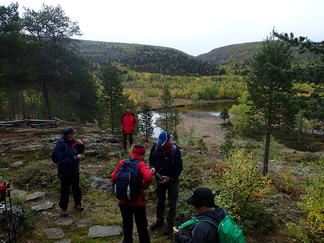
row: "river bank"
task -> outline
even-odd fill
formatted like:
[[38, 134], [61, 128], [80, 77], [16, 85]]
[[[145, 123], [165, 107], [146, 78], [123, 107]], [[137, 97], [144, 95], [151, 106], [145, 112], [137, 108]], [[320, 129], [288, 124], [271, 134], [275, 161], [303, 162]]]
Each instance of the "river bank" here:
[[211, 147], [217, 147], [221, 145], [226, 134], [227, 130], [220, 125], [224, 122], [224, 120], [216, 116], [210, 114], [206, 112], [191, 112], [187, 113], [181, 114], [182, 121], [177, 128], [178, 134], [187, 138], [191, 136], [198, 139], [203, 138], [207, 145]]

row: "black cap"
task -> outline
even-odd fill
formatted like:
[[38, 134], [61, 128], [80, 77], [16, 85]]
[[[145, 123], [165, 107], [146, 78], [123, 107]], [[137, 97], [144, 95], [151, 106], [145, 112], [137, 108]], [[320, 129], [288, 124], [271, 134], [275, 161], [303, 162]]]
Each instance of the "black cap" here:
[[70, 127], [65, 127], [62, 131], [63, 134], [65, 135], [72, 134], [76, 133], [76, 130], [74, 128]]
[[126, 109], [131, 109], [131, 107], [129, 106], [127, 106]]
[[215, 206], [214, 199], [215, 196], [210, 189], [202, 187], [200, 188], [195, 189], [191, 197], [185, 201], [188, 203], [194, 206], [202, 206], [213, 207]]

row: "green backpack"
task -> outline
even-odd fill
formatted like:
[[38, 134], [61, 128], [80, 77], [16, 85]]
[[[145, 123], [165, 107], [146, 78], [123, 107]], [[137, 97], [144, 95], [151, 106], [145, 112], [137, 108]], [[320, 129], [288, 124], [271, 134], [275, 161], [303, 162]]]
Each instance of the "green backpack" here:
[[210, 223], [215, 226], [218, 230], [219, 240], [220, 243], [246, 243], [245, 238], [243, 235], [243, 232], [240, 227], [236, 224], [231, 215], [226, 215], [226, 216], [218, 225], [210, 220], [206, 219], [200, 219], [201, 217], [205, 217], [204, 215], [202, 216], [194, 217], [190, 220], [184, 223], [180, 226], [179, 225], [179, 230], [181, 230], [185, 227], [194, 224], [198, 222], [203, 221]]

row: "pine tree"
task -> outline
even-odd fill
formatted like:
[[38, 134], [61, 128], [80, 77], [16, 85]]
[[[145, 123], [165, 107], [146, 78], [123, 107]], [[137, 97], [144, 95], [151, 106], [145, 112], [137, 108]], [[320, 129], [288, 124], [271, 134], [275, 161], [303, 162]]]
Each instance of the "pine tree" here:
[[152, 116], [153, 118], [153, 113], [152, 113], [150, 104], [147, 100], [141, 103], [141, 115], [139, 123], [139, 126], [141, 133], [145, 136], [147, 143], [149, 139], [153, 134], [153, 131], [154, 129], [152, 125], [153, 121]]
[[221, 112], [219, 116], [220, 118], [224, 120], [224, 123], [226, 123], [226, 121], [230, 119], [230, 115], [227, 108], [225, 106], [224, 108]]
[[122, 81], [121, 76], [117, 67], [115, 63], [109, 61], [102, 71], [102, 76], [101, 99], [101, 105], [104, 116], [104, 121], [107, 122], [110, 127], [112, 133], [114, 134], [119, 126], [120, 128], [120, 118], [123, 111], [124, 104], [126, 99], [123, 94], [124, 86], [122, 85]]
[[170, 87], [168, 82], [164, 82], [163, 88], [162, 89], [162, 93], [159, 99], [160, 103], [161, 103], [160, 107], [161, 111], [162, 114], [161, 114], [163, 121], [163, 129], [167, 131], [171, 128], [172, 116], [172, 115], [174, 108], [174, 98], [171, 93]]
[[252, 102], [252, 109], [263, 117], [266, 132], [265, 133], [266, 138], [263, 162], [263, 175], [267, 174], [268, 170], [268, 166], [270, 143], [270, 139], [273, 127], [282, 124], [283, 118], [288, 116], [294, 118], [297, 111], [294, 103], [293, 80], [291, 75], [291, 50], [289, 45], [282, 41], [275, 40], [268, 38], [263, 44], [259, 52], [257, 52], [252, 63], [252, 68], [250, 78], [248, 81], [248, 89]]

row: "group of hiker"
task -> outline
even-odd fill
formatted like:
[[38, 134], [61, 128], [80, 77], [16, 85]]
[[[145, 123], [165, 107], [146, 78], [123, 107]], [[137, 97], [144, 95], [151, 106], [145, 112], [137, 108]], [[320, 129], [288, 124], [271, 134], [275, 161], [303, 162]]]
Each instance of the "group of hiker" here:
[[[158, 139], [150, 150], [149, 159], [149, 166], [143, 161], [146, 153], [146, 148], [142, 145], [133, 145], [133, 134], [136, 117], [131, 111], [131, 107], [126, 107], [126, 112], [121, 117], [123, 137], [123, 149], [127, 149], [126, 143], [128, 139], [132, 148], [130, 157], [120, 161], [111, 176], [115, 195], [118, 199], [122, 219], [123, 229], [123, 243], [129, 243], [133, 242], [133, 220], [135, 219], [139, 240], [142, 243], [146, 243], [150, 242], [150, 238], [148, 230], [148, 222], [146, 214], [146, 203], [145, 190], [148, 189], [155, 178], [155, 189], [157, 201], [156, 208], [156, 220], [149, 228], [154, 231], [164, 226], [163, 235], [167, 236], [174, 233], [174, 239], [178, 242], [204, 243], [205, 242], [221, 242], [218, 230], [220, 222], [228, 215], [227, 211], [214, 203], [214, 195], [210, 189], [202, 187], [195, 190], [192, 195], [186, 202], [194, 207], [197, 212], [196, 221], [190, 221], [191, 227], [190, 231], [191, 237], [186, 236], [182, 231], [185, 224], [177, 228], [174, 223], [176, 215], [176, 206], [179, 194], [179, 177], [183, 169], [182, 156], [179, 147], [171, 142], [171, 136], [169, 132], [165, 131], [161, 132]], [[71, 127], [67, 127], [62, 130], [63, 134], [57, 141], [54, 151], [59, 159], [58, 168], [58, 176], [61, 181], [61, 193], [59, 205], [61, 209], [62, 216], [67, 216], [70, 190], [72, 188], [75, 209], [81, 211], [85, 210], [81, 203], [81, 192], [79, 180], [79, 162], [82, 158], [85, 146], [81, 140], [75, 139], [76, 130]], [[168, 213], [165, 218], [166, 201], [168, 208]]]

